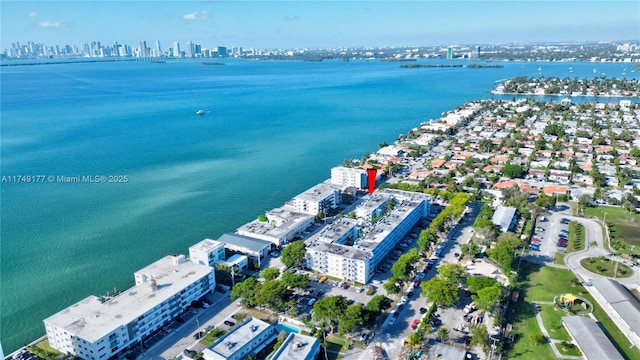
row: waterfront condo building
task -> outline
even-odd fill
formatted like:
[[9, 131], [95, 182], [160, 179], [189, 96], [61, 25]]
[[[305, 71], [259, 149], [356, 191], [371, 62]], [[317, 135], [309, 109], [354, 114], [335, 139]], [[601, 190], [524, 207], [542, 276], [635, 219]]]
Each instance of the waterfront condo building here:
[[189, 254], [190, 260], [196, 263], [212, 267], [219, 262], [226, 260], [225, 248], [223, 243], [219, 241], [209, 239], [205, 239], [189, 247]]
[[335, 185], [341, 186], [344, 188], [350, 187], [354, 187], [358, 189], [363, 189], [367, 188], [367, 174], [366, 170], [358, 168], [350, 168], [342, 166], [338, 166], [331, 169], [331, 183]]
[[269, 210], [266, 214], [266, 221], [255, 220], [244, 225], [237, 229], [238, 234], [263, 240], [271, 242], [277, 246], [282, 246], [292, 241], [312, 225], [314, 221], [314, 216], [304, 213], [292, 211], [284, 207]]
[[[362, 227], [364, 236], [360, 237], [360, 228], [356, 221], [344, 218], [329, 226], [319, 235], [317, 239], [308, 245], [306, 254], [307, 266], [321, 273], [351, 282], [368, 283], [374, 274], [375, 269], [394, 248], [411, 230], [417, 223], [426, 217], [430, 210], [430, 195], [387, 189], [377, 191], [355, 210]], [[394, 206], [387, 206], [389, 202]], [[377, 221], [372, 223], [372, 219]]]
[[141, 347], [146, 339], [183, 314], [193, 302], [201, 299], [215, 288], [215, 280], [213, 268], [187, 260], [184, 255], [167, 256], [134, 273], [135, 285], [114, 297], [102, 297], [90, 296], [44, 320], [47, 337], [50, 345], [65, 354], [88, 360], [101, 360], [122, 358], [128, 350]]
[[335, 208], [338, 204], [342, 203], [341, 192], [341, 187], [328, 182], [324, 182], [314, 186], [293, 198], [290, 204], [295, 210], [297, 212], [308, 214], [315, 216], [324, 209], [331, 208]]
[[202, 351], [203, 358], [206, 360], [237, 360], [244, 359], [249, 355], [255, 355], [277, 337], [277, 329], [270, 324], [258, 319], [251, 317], [238, 326], [234, 328], [216, 341], [210, 346]]

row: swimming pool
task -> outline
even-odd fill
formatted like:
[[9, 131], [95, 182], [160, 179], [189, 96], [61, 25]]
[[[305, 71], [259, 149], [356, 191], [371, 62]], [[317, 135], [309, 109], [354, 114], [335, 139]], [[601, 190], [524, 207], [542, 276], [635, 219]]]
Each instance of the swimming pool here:
[[276, 326], [278, 332], [282, 331], [283, 330], [288, 334], [293, 332], [294, 333], [300, 333], [300, 329], [291, 325], [281, 323]]

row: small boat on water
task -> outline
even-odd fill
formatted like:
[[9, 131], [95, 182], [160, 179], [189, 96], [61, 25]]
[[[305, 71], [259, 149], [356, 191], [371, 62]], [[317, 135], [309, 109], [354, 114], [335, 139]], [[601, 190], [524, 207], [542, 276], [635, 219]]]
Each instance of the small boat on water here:
[[202, 115], [204, 114], [204, 110], [197, 110], [196, 113], [196, 115]]

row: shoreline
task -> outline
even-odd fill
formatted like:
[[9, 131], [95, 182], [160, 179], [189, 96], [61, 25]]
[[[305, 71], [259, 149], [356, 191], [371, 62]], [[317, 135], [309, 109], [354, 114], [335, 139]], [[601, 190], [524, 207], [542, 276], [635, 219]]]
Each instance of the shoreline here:
[[515, 93], [499, 92], [492, 90], [489, 92], [494, 95], [504, 95], [511, 96], [509, 95], [520, 96], [552, 96], [556, 97], [577, 98], [595, 98], [593, 99], [602, 98], [640, 98], [640, 95], [609, 95], [611, 94], [605, 95], [581, 95], [559, 94], [547, 94], [525, 93]]

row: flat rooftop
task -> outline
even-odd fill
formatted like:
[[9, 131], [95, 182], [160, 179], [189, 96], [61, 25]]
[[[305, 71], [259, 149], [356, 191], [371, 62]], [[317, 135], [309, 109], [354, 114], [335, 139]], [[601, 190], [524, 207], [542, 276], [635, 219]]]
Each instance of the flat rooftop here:
[[343, 257], [348, 258], [359, 260], [364, 260], [368, 258], [372, 258], [373, 256], [371, 252], [366, 250], [361, 250], [354, 247], [345, 245], [322, 242], [317, 241], [313, 243], [308, 246], [307, 251], [311, 251], [324, 252], [332, 254], [339, 255]]
[[622, 285], [615, 280], [604, 278], [595, 278], [591, 279], [592, 283], [607, 301], [636, 334], [640, 336], [640, 301], [628, 290]]
[[252, 237], [244, 236], [239, 234], [225, 233], [217, 240], [225, 244], [241, 247], [245, 248], [251, 251], [258, 252], [267, 247], [271, 247], [272, 243], [267, 241], [258, 239]]
[[317, 240], [324, 242], [333, 243], [341, 237], [346, 233], [350, 231], [357, 225], [357, 221], [352, 219], [346, 218], [341, 218], [329, 225], [324, 228], [318, 235]]
[[139, 284], [104, 302], [95, 296], [91, 296], [43, 320], [57, 327], [62, 328], [88, 341], [93, 342], [99, 340], [120, 326], [124, 326], [167, 300], [200, 279], [210, 274], [213, 269], [209, 266], [197, 264], [186, 260], [182, 257], [167, 256], [140, 270], [135, 274], [145, 274], [149, 279], [154, 278], [157, 286], [151, 287], [149, 281]]
[[209, 239], [205, 239], [189, 247], [190, 251], [192, 249], [203, 252], [207, 252], [219, 246], [223, 246], [223, 243], [220, 242], [215, 240]]
[[311, 355], [313, 351], [317, 351], [319, 349], [320, 339], [313, 337], [291, 332], [287, 337], [285, 341], [271, 359], [272, 360], [293, 360], [306, 359]]
[[578, 316], [564, 316], [561, 320], [571, 335], [576, 341], [580, 349], [588, 360], [598, 360], [602, 359], [613, 360], [622, 360], [624, 359], [604, 332], [596, 322], [590, 318]]
[[296, 196], [295, 199], [308, 201], [315, 202], [320, 201], [330, 196], [335, 192], [341, 190], [340, 186], [335, 185], [325, 182], [316, 185]]
[[261, 320], [251, 317], [239, 326], [233, 329], [225, 335], [213, 343], [209, 348], [203, 351], [210, 351], [223, 357], [228, 358], [240, 349], [250, 343], [253, 338], [258, 337], [262, 332], [271, 331], [275, 332], [275, 328], [271, 325]]

